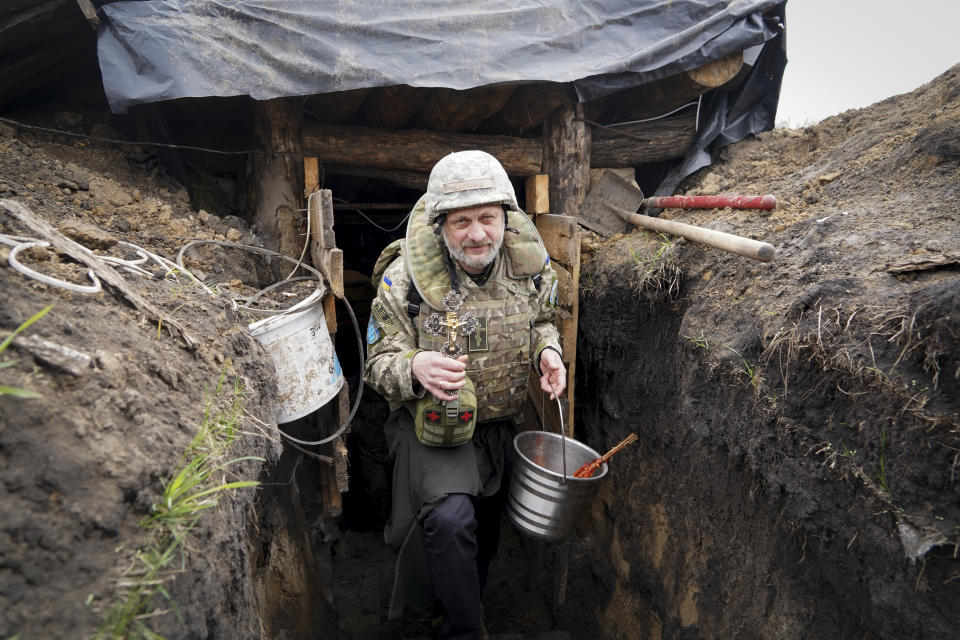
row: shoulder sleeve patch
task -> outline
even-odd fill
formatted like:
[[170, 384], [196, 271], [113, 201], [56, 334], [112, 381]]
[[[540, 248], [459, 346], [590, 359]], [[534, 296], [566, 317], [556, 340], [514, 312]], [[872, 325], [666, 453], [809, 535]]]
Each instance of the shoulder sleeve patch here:
[[366, 332], [366, 340], [368, 345], [374, 345], [382, 339], [382, 334], [376, 321], [371, 315]]
[[400, 327], [397, 319], [393, 317], [380, 300], [375, 300], [371, 307], [371, 320], [375, 320], [378, 325], [378, 328], [383, 330], [387, 335], [394, 335], [400, 331]]

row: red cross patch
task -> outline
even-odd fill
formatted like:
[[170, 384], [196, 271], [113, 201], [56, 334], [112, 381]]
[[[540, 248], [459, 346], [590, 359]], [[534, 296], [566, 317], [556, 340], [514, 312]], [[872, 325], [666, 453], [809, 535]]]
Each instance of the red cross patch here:
[[459, 413], [458, 416], [459, 422], [466, 424], [473, 418], [473, 411], [467, 410]]
[[424, 416], [427, 421], [431, 423], [438, 423], [441, 417], [440, 413], [434, 410], [430, 410], [425, 412]]

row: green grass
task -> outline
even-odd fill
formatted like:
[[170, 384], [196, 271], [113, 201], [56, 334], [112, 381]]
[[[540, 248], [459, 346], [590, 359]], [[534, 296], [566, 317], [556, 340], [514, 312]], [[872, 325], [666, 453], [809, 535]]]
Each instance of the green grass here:
[[261, 458], [249, 456], [227, 459], [227, 451], [238, 435], [238, 423], [243, 413], [245, 392], [237, 381], [231, 391], [224, 388], [225, 375], [221, 377], [217, 385], [214, 398], [206, 403], [202, 425], [183, 453], [180, 466], [164, 485], [161, 498], [141, 522], [141, 526], [152, 534], [150, 542], [135, 553], [132, 564], [118, 583], [118, 596], [93, 638], [110, 640], [140, 638], [155, 640], [162, 638], [150, 628], [149, 622], [165, 602], [179, 619], [179, 613], [165, 586], [171, 575], [190, 566], [185, 543], [189, 534], [198, 523], [206, 510], [216, 507], [224, 492], [258, 486], [258, 482], [249, 480], [227, 481], [231, 466], [246, 460], [265, 461]]
[[885, 428], [881, 433], [880, 451], [877, 468], [876, 467], [877, 482], [881, 489], [886, 493], [890, 493], [890, 488], [887, 482], [886, 453], [886, 444], [887, 436]]
[[[53, 308], [53, 305], [48, 305], [25, 321], [18, 327], [0, 343], [0, 355], [6, 350], [16, 336], [45, 315]], [[9, 395], [22, 398], [39, 398], [43, 395], [32, 391], [8, 386], [0, 385], [0, 395]], [[20, 359], [13, 359], [0, 362], [0, 369], [8, 368], [18, 363]]]

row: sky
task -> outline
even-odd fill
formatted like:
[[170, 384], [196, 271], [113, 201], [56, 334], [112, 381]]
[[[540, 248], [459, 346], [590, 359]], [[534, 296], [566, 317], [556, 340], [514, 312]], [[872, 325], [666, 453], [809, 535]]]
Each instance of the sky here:
[[809, 125], [852, 108], [862, 108], [889, 97], [911, 91], [928, 82], [960, 61], [960, 0], [787, 0], [786, 13], [787, 30], [786, 35], [788, 61], [784, 74], [777, 116], [777, 126], [799, 127]]

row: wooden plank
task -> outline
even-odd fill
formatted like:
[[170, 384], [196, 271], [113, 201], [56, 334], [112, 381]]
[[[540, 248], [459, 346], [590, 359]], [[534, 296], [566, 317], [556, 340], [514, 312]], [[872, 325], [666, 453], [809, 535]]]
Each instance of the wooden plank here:
[[96, 12], [96, 8], [90, 0], [76, 0], [83, 14], [95, 32], [100, 28], [100, 21]]
[[556, 323], [560, 339], [560, 343], [563, 354], [562, 359], [565, 364], [571, 363], [571, 358], [575, 358], [577, 333], [576, 335], [577, 325], [570, 311], [558, 307], [557, 312]]
[[558, 303], [561, 307], [572, 308], [576, 291], [574, 286], [572, 274], [566, 267], [556, 260], [552, 260], [551, 265], [556, 273], [558, 278]]
[[338, 298], [343, 298], [344, 294], [343, 254], [342, 250], [337, 248], [325, 250], [326, 256], [325, 266], [327, 267], [330, 280], [329, 284], [334, 294]]
[[336, 238], [334, 230], [335, 219], [332, 198], [332, 191], [329, 189], [320, 189], [320, 196], [319, 220], [320, 224], [320, 246], [326, 249], [336, 248]]
[[536, 223], [537, 228], [552, 259], [569, 266], [579, 261], [579, 228], [576, 217], [552, 214], [537, 216]]
[[332, 334], [336, 333], [338, 326], [337, 320], [335, 298], [332, 292], [325, 294], [323, 302], [325, 320], [328, 331]]
[[309, 198], [310, 194], [319, 189], [320, 184], [319, 171], [319, 165], [318, 158], [309, 156], [303, 158], [304, 166], [304, 197]]
[[525, 185], [525, 211], [529, 214], [546, 214], [550, 212], [549, 207], [549, 176], [546, 174], [536, 174], [527, 178]]

